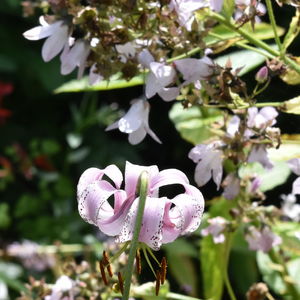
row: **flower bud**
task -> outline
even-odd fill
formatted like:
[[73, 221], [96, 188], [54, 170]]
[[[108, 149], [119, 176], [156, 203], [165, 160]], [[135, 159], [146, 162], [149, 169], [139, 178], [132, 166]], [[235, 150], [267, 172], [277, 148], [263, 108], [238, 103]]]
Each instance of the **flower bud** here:
[[265, 66], [263, 67], [256, 73], [255, 77], [256, 81], [260, 83], [264, 83], [268, 78], [269, 72], [267, 67]]

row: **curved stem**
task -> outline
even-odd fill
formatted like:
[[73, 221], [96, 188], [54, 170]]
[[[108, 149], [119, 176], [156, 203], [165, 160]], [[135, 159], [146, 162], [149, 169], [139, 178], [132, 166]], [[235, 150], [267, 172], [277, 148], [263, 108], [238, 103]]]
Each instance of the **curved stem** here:
[[228, 268], [230, 253], [232, 241], [232, 233], [229, 233], [227, 236], [225, 244], [225, 262], [223, 268], [223, 279], [229, 295], [231, 300], [237, 300], [231, 285], [228, 274]]
[[280, 52], [280, 53], [282, 57], [282, 45], [277, 31], [276, 22], [273, 10], [271, 1], [270, 0], [266, 0], [267, 9], [271, 25], [273, 29], [274, 34], [276, 43]]
[[298, 300], [300, 295], [299, 294], [295, 286], [291, 281], [285, 279], [290, 278], [290, 275], [285, 262], [283, 258], [281, 257], [279, 253], [278, 253], [273, 249], [272, 248], [269, 252], [270, 257], [273, 262], [282, 266], [283, 270], [282, 274], [280, 273], [282, 276], [282, 278], [285, 283], [290, 296], [291, 296], [293, 300]]
[[145, 171], [143, 171], [140, 176], [139, 181], [139, 200], [137, 214], [135, 221], [134, 231], [129, 253], [129, 256], [126, 270], [125, 271], [125, 282], [124, 291], [123, 295], [122, 300], [128, 300], [130, 292], [131, 281], [133, 270], [134, 261], [139, 241], [139, 236], [141, 228], [142, 222], [145, 206], [147, 196], [148, 182], [148, 173]]
[[[256, 107], [260, 108], [269, 106], [276, 107], [280, 108], [282, 106], [283, 108], [284, 103], [282, 102], [263, 102], [263, 103], [245, 104], [245, 106], [238, 108], [243, 108]], [[212, 105], [208, 104], [204, 104], [200, 106], [215, 108], [221, 108], [236, 109], [236, 106], [233, 104], [220, 104]]]
[[[252, 35], [242, 28], [236, 28], [234, 24], [233, 24], [224, 17], [216, 13], [212, 12], [211, 11], [211, 16], [216, 20], [224, 25], [228, 28], [240, 34], [243, 38], [247, 40], [254, 45], [258, 47], [263, 49], [272, 55], [276, 57], [280, 57], [280, 51], [276, 50], [271, 47], [266, 43], [252, 36]], [[281, 57], [283, 61], [298, 73], [300, 74], [300, 65], [285, 55]]]

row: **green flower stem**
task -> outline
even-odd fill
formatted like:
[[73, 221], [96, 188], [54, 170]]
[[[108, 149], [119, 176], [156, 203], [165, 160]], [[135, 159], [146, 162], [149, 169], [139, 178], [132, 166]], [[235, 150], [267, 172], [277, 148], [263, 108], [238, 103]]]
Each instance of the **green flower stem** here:
[[[279, 108], [284, 106], [284, 102], [264, 102], [262, 103], [246, 104], [242, 107], [238, 107], [239, 109], [243, 108], [256, 107], [260, 108], [270, 106], [275, 107], [279, 107]], [[232, 104], [223, 104], [215, 105], [205, 104], [202, 106], [206, 107], [217, 108], [222, 108], [237, 109], [236, 105]]]
[[139, 236], [141, 228], [142, 222], [145, 206], [147, 196], [148, 182], [148, 174], [145, 170], [140, 174], [138, 189], [139, 187], [139, 200], [137, 214], [135, 222], [133, 237], [131, 242], [127, 267], [125, 271], [125, 281], [124, 292], [121, 300], [128, 300], [130, 292], [131, 280], [133, 271], [134, 261], [139, 241]]
[[[270, 54], [276, 57], [280, 57], [280, 53], [279, 51], [274, 49], [264, 42], [260, 40], [255, 38], [249, 33], [243, 29], [241, 28], [236, 28], [234, 24], [233, 24], [228, 20], [224, 17], [216, 13], [212, 12], [211, 11], [211, 16], [216, 20], [224, 25], [228, 28], [240, 34], [243, 38], [247, 40], [254, 45], [259, 48], [261, 48], [268, 52]], [[281, 57], [283, 61], [298, 73], [300, 74], [300, 65], [285, 55]]]
[[225, 262], [223, 266], [223, 279], [229, 295], [231, 300], [237, 300], [231, 285], [228, 274], [228, 267], [230, 255], [231, 245], [232, 243], [233, 233], [229, 233], [226, 237], [225, 246]]
[[272, 5], [271, 0], [266, 0], [267, 9], [271, 25], [273, 29], [274, 34], [276, 43], [280, 52], [280, 56], [282, 57], [283, 55], [282, 48], [283, 50], [282, 46], [277, 30], [276, 22], [274, 14]]
[[281, 257], [279, 253], [278, 253], [273, 249], [272, 248], [269, 252], [269, 255], [272, 261], [282, 267], [282, 272], [279, 272], [280, 276], [281, 274], [282, 279], [285, 283], [289, 294], [291, 296], [293, 300], [298, 300], [300, 297], [300, 296], [295, 286], [291, 281], [290, 281], [286, 279], [290, 278], [290, 275], [285, 262], [283, 258]]

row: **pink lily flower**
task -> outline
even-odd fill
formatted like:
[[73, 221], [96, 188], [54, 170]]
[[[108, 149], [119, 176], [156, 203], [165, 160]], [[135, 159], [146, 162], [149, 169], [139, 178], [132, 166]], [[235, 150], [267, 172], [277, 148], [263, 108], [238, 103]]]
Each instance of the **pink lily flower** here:
[[[114, 165], [110, 165], [104, 169], [92, 168], [87, 169], [81, 176], [77, 188], [77, 193], [79, 213], [84, 220], [98, 227], [101, 231], [107, 235], [116, 237], [116, 242], [121, 243], [129, 241], [132, 239], [139, 197], [136, 192], [139, 177], [142, 171], [146, 170], [149, 175], [148, 191], [143, 218], [143, 222], [139, 237], [139, 241], [144, 243], [154, 250], [159, 250], [162, 244], [174, 241], [178, 236], [187, 234], [193, 232], [199, 227], [204, 208], [204, 201], [201, 192], [196, 188], [190, 184], [185, 174], [178, 170], [174, 169], [169, 169], [161, 171], [155, 165], [147, 167], [136, 165], [126, 162], [125, 173], [124, 188], [121, 189], [123, 178], [121, 171]], [[159, 196], [159, 188], [170, 184], [178, 184], [184, 186], [185, 192], [178, 195], [171, 199]], [[107, 200], [111, 197], [113, 198], [113, 205]], [[104, 175], [108, 177], [110, 181], [103, 179]]]

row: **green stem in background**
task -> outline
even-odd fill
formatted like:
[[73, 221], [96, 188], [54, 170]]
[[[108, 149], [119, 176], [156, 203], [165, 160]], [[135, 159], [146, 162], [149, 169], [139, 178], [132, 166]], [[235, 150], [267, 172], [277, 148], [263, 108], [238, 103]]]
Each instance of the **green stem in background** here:
[[237, 300], [230, 282], [228, 274], [228, 267], [230, 255], [231, 245], [232, 243], [233, 233], [230, 232], [226, 237], [225, 246], [224, 260], [225, 260], [222, 271], [223, 273], [223, 279], [229, 295], [231, 300]]
[[121, 300], [128, 300], [130, 292], [131, 281], [136, 253], [138, 247], [140, 230], [141, 230], [142, 221], [146, 202], [148, 185], [148, 173], [145, 171], [143, 171], [140, 176], [138, 185], [139, 191], [139, 200], [137, 214], [135, 221], [134, 231], [133, 236], [130, 247], [129, 256], [127, 266], [125, 272], [125, 281], [124, 292]]
[[274, 14], [272, 5], [271, 0], [266, 0], [267, 9], [271, 25], [273, 29], [274, 34], [276, 43], [280, 52], [280, 55], [282, 58], [283, 54], [282, 50], [283, 50], [282, 46], [277, 30], [276, 22]]
[[[280, 57], [280, 51], [276, 50], [271, 47], [266, 43], [260, 40], [253, 37], [252, 35], [242, 28], [236, 28], [234, 24], [233, 24], [228, 20], [224, 17], [216, 13], [212, 12], [211, 11], [211, 16], [216, 20], [235, 32], [239, 33], [242, 37], [257, 47], [263, 49], [269, 53], [270, 54], [276, 57]], [[286, 64], [300, 74], [300, 65], [285, 55], [280, 58], [286, 63]]]
[[282, 267], [282, 272], [279, 272], [282, 277], [282, 278], [285, 283], [289, 294], [292, 298], [294, 300], [298, 300], [300, 297], [300, 296], [295, 286], [288, 278], [290, 278], [289, 272], [287, 268], [286, 264], [284, 260], [280, 255], [281, 254], [277, 253], [274, 249], [272, 249], [269, 251], [269, 255], [272, 261]]
[[[242, 108], [257, 107], [259, 108], [269, 106], [275, 107], [279, 107], [279, 108], [285, 104], [282, 102], [263, 102], [263, 103], [245, 104], [246, 105], [242, 107], [238, 107], [242, 109]], [[237, 107], [233, 104], [219, 104], [213, 105], [207, 104], [203, 104], [204, 107], [218, 108], [222, 108], [237, 109]]]

